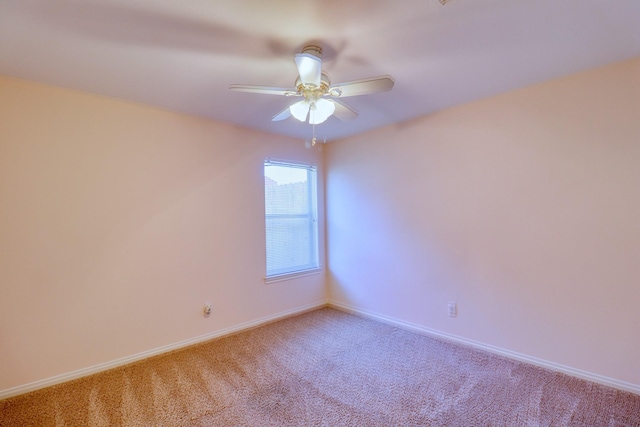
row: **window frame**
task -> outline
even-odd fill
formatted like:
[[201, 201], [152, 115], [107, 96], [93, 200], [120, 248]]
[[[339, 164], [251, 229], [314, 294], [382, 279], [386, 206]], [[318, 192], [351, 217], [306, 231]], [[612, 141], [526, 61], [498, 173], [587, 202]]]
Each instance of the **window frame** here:
[[[266, 185], [266, 167], [271, 166], [286, 167], [306, 170], [307, 176], [308, 212], [303, 214], [297, 213], [283, 213], [267, 214], [267, 201], [266, 186], [263, 194], [264, 198], [265, 250], [265, 282], [270, 283], [317, 274], [322, 270], [320, 263], [320, 250], [318, 216], [318, 173], [316, 165], [302, 162], [268, 158], [263, 161], [263, 175]], [[293, 268], [289, 269], [282, 268], [271, 272], [267, 269], [268, 247], [267, 239], [268, 231], [267, 220], [271, 218], [309, 218], [309, 234], [310, 238], [309, 249], [309, 257], [312, 261], [308, 264], [297, 269]]]

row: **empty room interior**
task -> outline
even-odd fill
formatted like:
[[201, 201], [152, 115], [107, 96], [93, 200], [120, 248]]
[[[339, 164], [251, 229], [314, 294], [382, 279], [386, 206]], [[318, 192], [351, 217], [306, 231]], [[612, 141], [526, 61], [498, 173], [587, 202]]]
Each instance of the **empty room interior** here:
[[[194, 1], [1, 1], [0, 6], [0, 402], [230, 336], [327, 309], [574, 378], [640, 398], [640, 4], [636, 1], [438, 0], [326, 2]], [[268, 258], [291, 242], [266, 243], [269, 234], [268, 187], [276, 182], [265, 171], [274, 164], [308, 172], [313, 207], [311, 265], [297, 270], [269, 270]], [[619, 425], [640, 425], [640, 414]], [[329, 117], [316, 118], [327, 104]]]

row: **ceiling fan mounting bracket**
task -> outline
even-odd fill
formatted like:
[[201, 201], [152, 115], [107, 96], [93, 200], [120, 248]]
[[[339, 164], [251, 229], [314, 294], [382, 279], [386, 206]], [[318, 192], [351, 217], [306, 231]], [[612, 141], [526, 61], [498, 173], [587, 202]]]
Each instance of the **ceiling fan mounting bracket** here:
[[302, 53], [304, 53], [312, 55], [318, 58], [322, 58], [322, 48], [319, 46], [311, 44], [312, 45], [308, 45], [303, 48]]

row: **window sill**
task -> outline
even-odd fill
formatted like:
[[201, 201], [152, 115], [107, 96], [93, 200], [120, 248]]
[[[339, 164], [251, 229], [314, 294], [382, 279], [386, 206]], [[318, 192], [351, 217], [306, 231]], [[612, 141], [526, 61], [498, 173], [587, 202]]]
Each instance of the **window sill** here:
[[265, 277], [264, 281], [268, 284], [273, 283], [290, 280], [298, 278], [303, 277], [319, 274], [323, 271], [323, 267], [321, 267], [305, 270], [289, 273]]

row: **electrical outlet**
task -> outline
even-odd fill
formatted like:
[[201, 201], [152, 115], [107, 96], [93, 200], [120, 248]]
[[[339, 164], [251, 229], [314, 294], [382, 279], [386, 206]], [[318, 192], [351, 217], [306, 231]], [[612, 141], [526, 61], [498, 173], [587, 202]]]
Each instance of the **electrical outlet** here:
[[449, 317], [456, 317], [457, 315], [457, 303], [455, 302], [449, 302], [448, 305], [448, 313]]
[[212, 304], [209, 302], [207, 302], [204, 306], [203, 311], [205, 316], [209, 316], [211, 314], [212, 310]]

